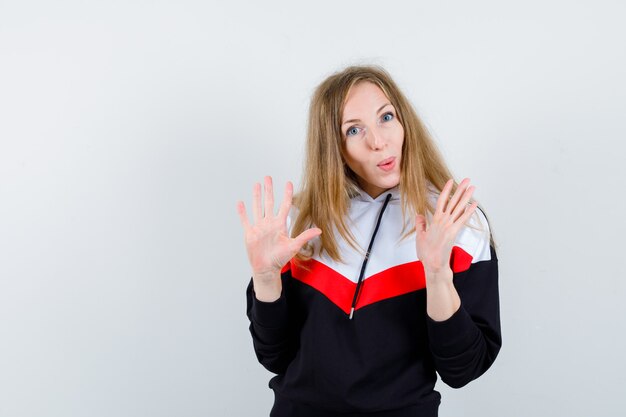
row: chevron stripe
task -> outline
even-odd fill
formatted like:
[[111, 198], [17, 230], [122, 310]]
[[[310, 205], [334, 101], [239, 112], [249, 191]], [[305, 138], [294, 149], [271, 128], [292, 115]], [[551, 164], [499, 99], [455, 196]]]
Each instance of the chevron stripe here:
[[[364, 281], [357, 304], [356, 310], [380, 301], [399, 296], [425, 288], [425, 278], [423, 266], [421, 260], [398, 265], [372, 275]], [[349, 315], [351, 303], [356, 287], [354, 282], [318, 260], [312, 259], [304, 263], [297, 263], [293, 260], [283, 268], [283, 272], [290, 270], [292, 277], [308, 285], [321, 293], [343, 311]], [[453, 272], [457, 273], [468, 269], [472, 262], [472, 257], [462, 249], [454, 246], [450, 261]]]

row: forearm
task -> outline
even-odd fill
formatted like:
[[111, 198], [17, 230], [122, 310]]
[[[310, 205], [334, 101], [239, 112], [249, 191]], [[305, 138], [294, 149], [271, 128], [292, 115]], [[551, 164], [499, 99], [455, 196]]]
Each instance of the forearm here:
[[275, 301], [261, 301], [256, 293], [253, 279], [247, 289], [247, 314], [250, 321], [250, 328], [255, 352], [260, 363], [269, 370], [276, 373], [282, 373], [293, 357], [293, 339], [290, 334], [289, 327], [289, 315], [287, 301], [285, 295], [281, 293]]
[[438, 322], [447, 320], [460, 308], [461, 302], [459, 295], [453, 283], [452, 278], [453, 272], [449, 268], [448, 270], [437, 272], [426, 272], [427, 315], [433, 320]]
[[[495, 251], [491, 247], [490, 258], [472, 264], [468, 270], [455, 274], [453, 283], [456, 294], [462, 302], [450, 317], [442, 321], [437, 321], [437, 316], [430, 310], [434, 307], [448, 305], [427, 300], [429, 343], [437, 371], [445, 383], [452, 387], [460, 387], [478, 377], [491, 366], [499, 351], [501, 344], [498, 293], [498, 271]], [[450, 291], [442, 291], [436, 286], [427, 287], [427, 298], [440, 293], [449, 295], [445, 300], [453, 299]]]

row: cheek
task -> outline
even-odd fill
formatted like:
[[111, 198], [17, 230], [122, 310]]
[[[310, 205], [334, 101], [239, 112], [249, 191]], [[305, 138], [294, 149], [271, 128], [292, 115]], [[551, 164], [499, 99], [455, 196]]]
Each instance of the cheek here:
[[350, 170], [354, 171], [354, 162], [353, 155], [354, 153], [350, 146], [344, 143], [344, 145], [342, 151], [342, 158], [344, 165], [346, 165]]
[[348, 140], [344, 147], [344, 160], [350, 164], [358, 163], [361, 159], [361, 153], [357, 143]]
[[398, 127], [396, 135], [396, 142], [400, 148], [403, 144], [405, 135], [404, 134], [404, 130], [401, 124], [398, 124]]
[[402, 126], [398, 121], [392, 125], [388, 126], [388, 128], [385, 133], [385, 137], [388, 144], [389, 145], [397, 148], [402, 146], [404, 141], [404, 130]]
[[366, 160], [358, 146], [352, 146], [344, 148], [344, 153], [343, 157], [344, 163], [351, 171], [360, 177], [367, 176], [366, 171], [365, 165]]

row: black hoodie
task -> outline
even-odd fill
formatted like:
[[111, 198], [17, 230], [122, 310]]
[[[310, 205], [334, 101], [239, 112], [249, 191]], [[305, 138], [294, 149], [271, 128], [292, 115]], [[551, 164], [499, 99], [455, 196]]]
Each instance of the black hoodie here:
[[[451, 387], [460, 388], [483, 374], [495, 360], [501, 345], [498, 292], [498, 270], [495, 249], [491, 247], [488, 222], [479, 209], [468, 227], [464, 227], [457, 236], [451, 259], [454, 283], [461, 300], [461, 308], [444, 322], [434, 322], [426, 315], [426, 292], [423, 267], [416, 255], [414, 234], [402, 240], [404, 221], [397, 187], [373, 199], [364, 192], [352, 199], [349, 215], [351, 230], [362, 250], [356, 250], [337, 235], [343, 263], [335, 262], [324, 254], [314, 256], [305, 269], [291, 261], [282, 271], [283, 292], [277, 301], [269, 303], [257, 301], [251, 281], [247, 291], [247, 311], [255, 351], [260, 363], [276, 375], [269, 383], [276, 396], [272, 416], [322, 417], [340, 414], [345, 417], [370, 416], [437, 416], [440, 394], [434, 390], [437, 374]], [[349, 317], [354, 303], [354, 316]]]

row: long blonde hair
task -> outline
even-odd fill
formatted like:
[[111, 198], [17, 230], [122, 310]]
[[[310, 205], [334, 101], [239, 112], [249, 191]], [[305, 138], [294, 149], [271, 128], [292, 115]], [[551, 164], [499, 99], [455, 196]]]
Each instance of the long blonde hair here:
[[[406, 213], [432, 214], [434, 210], [429, 198], [429, 183], [440, 191], [452, 176], [433, 140], [422, 122], [409, 102], [386, 71], [380, 67], [368, 66], [351, 66], [325, 79], [315, 90], [310, 104], [305, 161], [301, 191], [295, 196], [294, 203], [298, 211], [292, 230], [292, 237], [314, 225], [322, 230], [320, 252], [326, 252], [334, 261], [342, 261], [335, 233], [339, 233], [347, 242], [356, 247], [355, 241], [346, 222], [350, 201], [357, 188], [356, 176], [344, 162], [342, 155], [343, 142], [341, 128], [345, 100], [350, 89], [359, 82], [371, 82], [381, 89], [395, 108], [405, 134], [402, 150], [399, 189], [401, 197], [403, 215], [406, 220]], [[307, 245], [295, 258], [299, 260], [306, 260], [313, 254], [311, 245]], [[455, 182], [454, 189], [459, 185]]]

